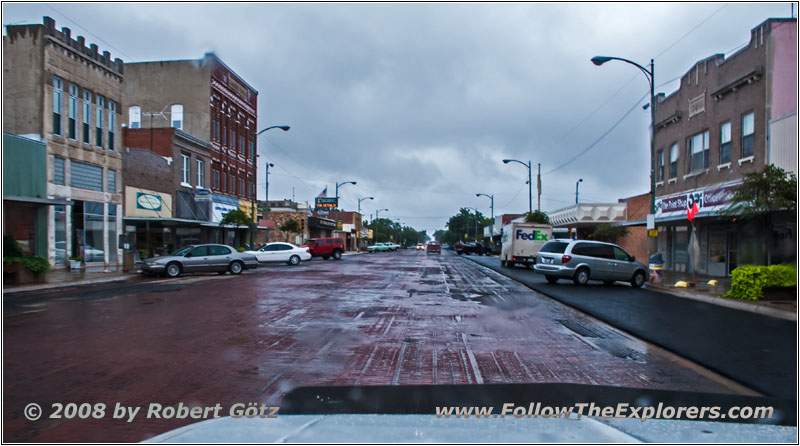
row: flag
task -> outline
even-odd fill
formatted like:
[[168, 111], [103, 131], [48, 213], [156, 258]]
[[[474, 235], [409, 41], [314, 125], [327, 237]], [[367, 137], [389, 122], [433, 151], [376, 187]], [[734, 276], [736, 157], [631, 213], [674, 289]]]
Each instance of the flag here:
[[699, 207], [697, 201], [694, 201], [694, 202], [691, 207], [688, 208], [687, 215], [688, 220], [691, 221], [695, 218], [696, 215], [699, 211]]
[[326, 198], [327, 196], [327, 185], [317, 197], [318, 198]]

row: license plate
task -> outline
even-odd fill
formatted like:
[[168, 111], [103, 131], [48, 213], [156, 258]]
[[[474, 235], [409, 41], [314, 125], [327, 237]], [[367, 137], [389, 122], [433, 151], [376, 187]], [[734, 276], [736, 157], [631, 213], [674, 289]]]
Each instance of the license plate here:
[[543, 263], [551, 264], [553, 263], [553, 259], [551, 258], [544, 257], [543, 259]]

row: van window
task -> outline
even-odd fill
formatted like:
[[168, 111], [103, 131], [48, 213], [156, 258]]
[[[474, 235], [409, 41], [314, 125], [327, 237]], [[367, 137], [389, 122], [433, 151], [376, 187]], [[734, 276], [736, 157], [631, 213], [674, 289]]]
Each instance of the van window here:
[[613, 247], [614, 254], [614, 258], [617, 260], [625, 261], [629, 261], [630, 257], [630, 255], [622, 249], [618, 247], [614, 246], [616, 247]]
[[[540, 252], [557, 253], [564, 253], [568, 244], [567, 242], [560, 242], [553, 241], [545, 243], [540, 249]], [[574, 247], [573, 250], [574, 253]]]
[[572, 254], [598, 258], [614, 259], [614, 252], [612, 248], [613, 246], [595, 243], [577, 243], [572, 249]]

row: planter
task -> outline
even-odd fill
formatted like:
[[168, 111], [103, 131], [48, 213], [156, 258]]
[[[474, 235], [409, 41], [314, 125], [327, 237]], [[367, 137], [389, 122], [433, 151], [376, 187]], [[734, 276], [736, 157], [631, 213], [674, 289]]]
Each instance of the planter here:
[[32, 272], [19, 263], [8, 264], [4, 262], [3, 269], [3, 281], [4, 285], [19, 285], [33, 283], [45, 283], [45, 278], [46, 274], [39, 274], [39, 276], [34, 276]]
[[81, 261], [71, 260], [69, 260], [69, 266], [70, 270], [76, 271], [82, 269], [83, 265]]
[[779, 301], [786, 301], [797, 300], [797, 287], [765, 287], [762, 289], [763, 295], [762, 300]]

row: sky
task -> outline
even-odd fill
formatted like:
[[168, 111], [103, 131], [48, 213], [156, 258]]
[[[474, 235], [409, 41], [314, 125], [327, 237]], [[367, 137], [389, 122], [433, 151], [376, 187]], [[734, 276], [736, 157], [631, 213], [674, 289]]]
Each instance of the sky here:
[[541, 210], [552, 211], [575, 204], [575, 184], [580, 178], [580, 202], [608, 202], [649, 192], [649, 111], [641, 108], [648, 102], [649, 85], [644, 75], [633, 66], [615, 61], [596, 67], [589, 60], [598, 55], [622, 57], [646, 65], [654, 57], [656, 92], [672, 93], [680, 86], [677, 80], [699, 60], [720, 52], [729, 56], [748, 42], [750, 30], [769, 17], [791, 17], [791, 3], [245, 3], [3, 3], [2, 24], [42, 23], [43, 15], [54, 18], [58, 29], [64, 26], [126, 62], [201, 58], [211, 50], [258, 91], [258, 126], [290, 125], [290, 132], [271, 130], [259, 136], [259, 199], [265, 199], [264, 162], [273, 162], [269, 177], [269, 198], [310, 202], [327, 186], [329, 196], [334, 196], [336, 182], [357, 181], [340, 187], [340, 205], [346, 210], [356, 210], [358, 198], [374, 196], [361, 202], [362, 213], [368, 216], [383, 208], [379, 215], [432, 234], [462, 207], [475, 207], [488, 217], [491, 200], [476, 193], [494, 195], [494, 215], [528, 211], [527, 167], [516, 163], [502, 164], [504, 157], [533, 163], [533, 209], [537, 208], [536, 172], [542, 172]]

